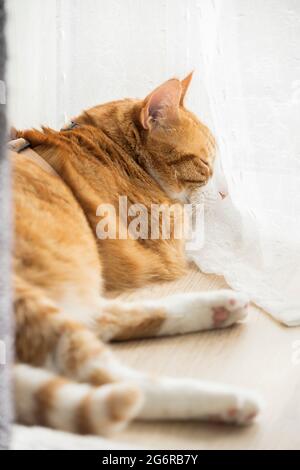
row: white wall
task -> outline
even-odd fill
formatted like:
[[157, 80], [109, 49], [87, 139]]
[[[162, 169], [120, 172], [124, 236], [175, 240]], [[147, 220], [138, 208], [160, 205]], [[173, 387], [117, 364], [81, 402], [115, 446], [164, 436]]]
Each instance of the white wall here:
[[7, 4], [8, 14], [8, 26], [7, 30], [9, 62], [8, 75], [8, 102], [11, 120], [11, 124], [22, 127], [37, 125], [42, 122], [54, 125], [57, 121], [58, 112], [56, 95], [57, 87], [57, 58], [56, 43], [57, 39], [56, 2], [52, 0], [8, 0]]
[[45, 124], [58, 127], [69, 117], [77, 114], [84, 108], [113, 99], [128, 97], [144, 97], [150, 90], [161, 82], [173, 76], [183, 77], [194, 68], [196, 72], [189, 100], [193, 108], [204, 120], [209, 121], [209, 113], [203, 80], [203, 71], [201, 49], [199, 45], [200, 5], [202, 0], [28, 0], [8, 0], [9, 20], [8, 34], [10, 55], [9, 78], [9, 102], [11, 123], [19, 128]]

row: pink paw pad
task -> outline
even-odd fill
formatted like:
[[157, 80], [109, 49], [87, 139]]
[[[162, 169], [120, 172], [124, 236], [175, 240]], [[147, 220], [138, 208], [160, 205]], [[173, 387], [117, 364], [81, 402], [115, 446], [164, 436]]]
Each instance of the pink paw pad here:
[[228, 319], [229, 315], [229, 312], [223, 307], [214, 307], [213, 310], [213, 317], [214, 325], [217, 326], [221, 324]]
[[228, 410], [227, 415], [230, 419], [232, 419], [236, 417], [238, 413], [238, 410], [236, 408], [232, 408]]

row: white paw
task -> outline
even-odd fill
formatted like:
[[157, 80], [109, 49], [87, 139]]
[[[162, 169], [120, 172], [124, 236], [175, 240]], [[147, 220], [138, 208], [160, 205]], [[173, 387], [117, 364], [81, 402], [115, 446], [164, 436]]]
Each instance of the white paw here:
[[166, 318], [158, 333], [161, 335], [179, 334], [204, 330], [209, 330], [213, 328], [225, 328], [245, 318], [247, 314], [248, 299], [244, 294], [229, 290], [221, 290], [217, 291], [176, 294], [157, 301], [147, 302], [148, 308], [155, 308], [159, 307], [164, 309], [166, 313]]
[[211, 309], [212, 319], [212, 328], [222, 328], [227, 327], [241, 320], [245, 319], [247, 315], [247, 311], [249, 303], [249, 299], [244, 294], [233, 291], [227, 290], [219, 290], [221, 291], [214, 292], [209, 302], [209, 305]]
[[248, 425], [252, 423], [259, 413], [261, 409], [261, 399], [254, 393], [243, 391], [235, 391], [237, 392], [232, 392], [228, 395], [220, 399], [219, 404], [216, 408], [220, 409], [212, 414], [207, 415], [206, 420], [211, 422], [242, 425]]

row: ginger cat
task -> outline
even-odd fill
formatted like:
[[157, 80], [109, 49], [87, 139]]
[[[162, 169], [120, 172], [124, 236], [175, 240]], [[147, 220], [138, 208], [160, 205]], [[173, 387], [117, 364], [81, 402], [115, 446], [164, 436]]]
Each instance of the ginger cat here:
[[18, 421], [29, 424], [38, 424], [79, 433], [106, 434], [122, 428], [132, 419], [181, 419], [218, 420], [224, 422], [243, 424], [251, 422], [259, 410], [258, 399], [250, 392], [189, 379], [154, 377], [131, 369], [116, 360], [106, 343], [110, 341], [179, 334], [229, 326], [246, 317], [247, 301], [242, 294], [227, 290], [204, 293], [181, 293], [163, 299], [127, 303], [105, 298], [105, 290], [142, 286], [150, 281], [171, 280], [183, 275], [187, 264], [184, 248], [184, 239], [99, 239], [96, 234], [98, 221], [97, 206], [109, 203], [118, 210], [118, 196], [126, 195], [131, 203], [141, 203], [149, 208], [152, 203], [172, 205], [176, 201], [180, 204], [193, 198], [209, 180], [212, 174], [215, 155], [215, 140], [210, 132], [184, 105], [184, 97], [191, 81], [191, 74], [183, 80], [172, 79], [162, 84], [143, 100], [121, 100], [94, 107], [78, 117], [72, 128], [58, 132], [50, 129], [18, 131], [18, 136], [27, 139], [33, 148], [58, 174], [52, 175], [36, 163], [27, 160], [20, 155], [14, 159], [14, 194], [16, 235], [14, 251], [14, 267], [17, 363], [14, 368], [16, 414]]

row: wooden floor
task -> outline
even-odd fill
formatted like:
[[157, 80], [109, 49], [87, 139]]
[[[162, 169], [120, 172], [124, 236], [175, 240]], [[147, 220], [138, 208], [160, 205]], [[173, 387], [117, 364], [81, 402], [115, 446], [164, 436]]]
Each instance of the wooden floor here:
[[[174, 422], [134, 423], [120, 435], [116, 436], [117, 440], [138, 447], [164, 449], [300, 449], [300, 364], [294, 364], [292, 360], [294, 341], [300, 341], [300, 328], [287, 328], [274, 321], [260, 309], [251, 305], [248, 320], [244, 323], [226, 330], [214, 331], [169, 338], [137, 341], [114, 345], [114, 350], [122, 360], [139, 369], [174, 376], [190, 377], [223, 382], [253, 389], [259, 392], [265, 400], [265, 407], [260, 417], [254, 425], [246, 428], [206, 424], [198, 422]], [[191, 269], [190, 273], [178, 282], [156, 285], [121, 296], [126, 299], [156, 297], [182, 291], [188, 292], [223, 288], [227, 285], [222, 278], [211, 275], [204, 275], [195, 269]]]

